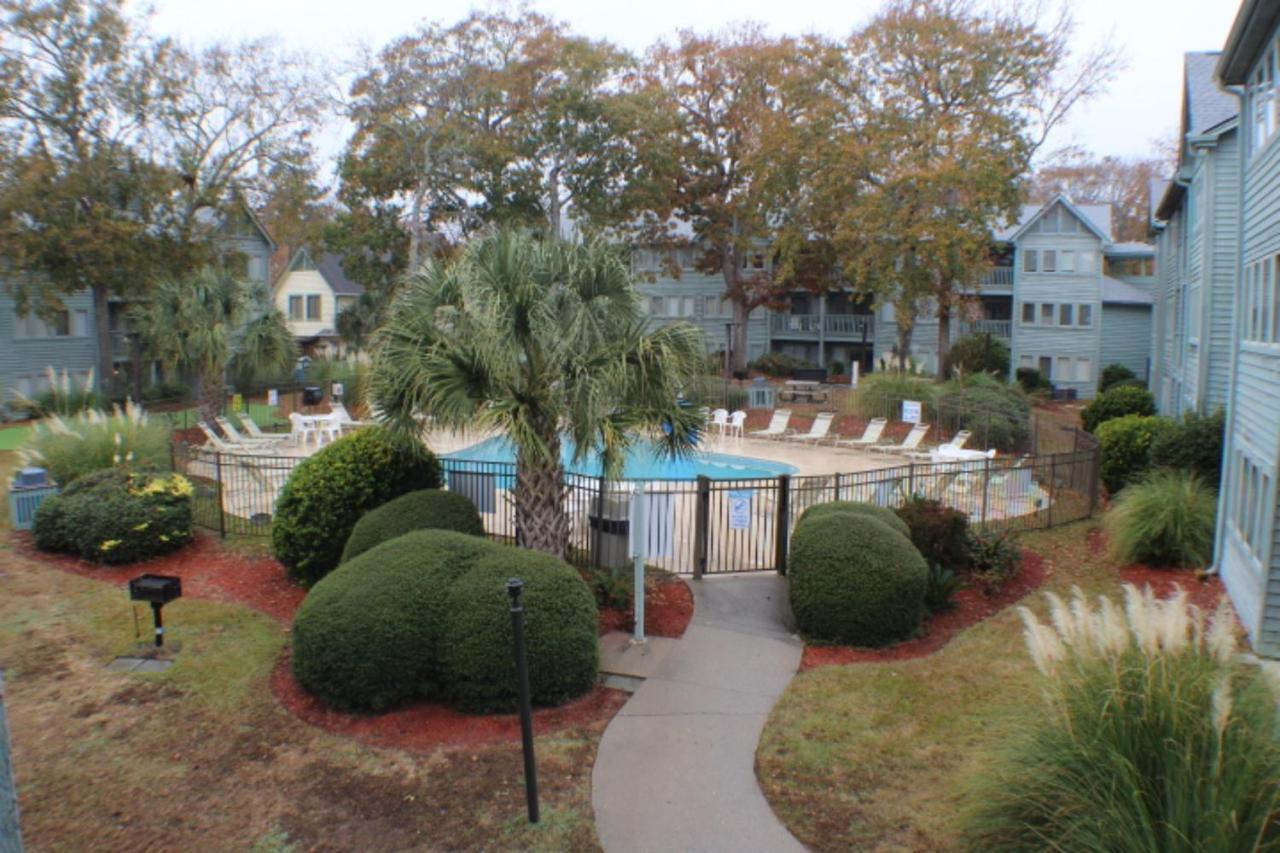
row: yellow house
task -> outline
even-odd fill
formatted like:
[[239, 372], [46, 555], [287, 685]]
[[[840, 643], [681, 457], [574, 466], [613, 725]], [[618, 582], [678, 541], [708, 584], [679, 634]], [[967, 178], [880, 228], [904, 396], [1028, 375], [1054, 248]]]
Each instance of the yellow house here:
[[317, 263], [308, 249], [302, 248], [295, 254], [286, 270], [277, 280], [273, 289], [275, 305], [284, 315], [301, 349], [310, 356], [336, 355], [341, 344], [337, 330], [337, 314], [356, 301], [364, 290], [363, 286], [351, 280], [343, 272], [340, 256], [332, 254], [320, 255]]

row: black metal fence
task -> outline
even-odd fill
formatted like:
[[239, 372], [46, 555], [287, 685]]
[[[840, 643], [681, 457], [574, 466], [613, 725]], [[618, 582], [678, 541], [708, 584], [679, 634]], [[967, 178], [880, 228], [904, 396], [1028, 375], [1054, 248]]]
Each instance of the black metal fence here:
[[[584, 565], [623, 566], [630, 561], [633, 543], [633, 508], [640, 494], [647, 503], [644, 551], [648, 563], [673, 572], [694, 574], [784, 569], [790, 533], [807, 507], [835, 500], [858, 500], [894, 508], [915, 495], [936, 499], [967, 514], [972, 525], [983, 529], [1016, 531], [1050, 527], [1088, 517], [1097, 509], [1099, 452], [1095, 438], [1077, 429], [1044, 421], [1035, 432], [1046, 453], [948, 462], [916, 462], [857, 472], [731, 480], [620, 480], [569, 474], [564, 485], [564, 505], [571, 522], [572, 559]], [[276, 498], [301, 457], [221, 453], [190, 446], [175, 447], [174, 468], [190, 478], [196, 488], [196, 524], [223, 534], [269, 535]], [[490, 537], [513, 542], [519, 539], [511, 494], [515, 484], [515, 464], [447, 458], [442, 459], [446, 488], [464, 494], [478, 507]]]

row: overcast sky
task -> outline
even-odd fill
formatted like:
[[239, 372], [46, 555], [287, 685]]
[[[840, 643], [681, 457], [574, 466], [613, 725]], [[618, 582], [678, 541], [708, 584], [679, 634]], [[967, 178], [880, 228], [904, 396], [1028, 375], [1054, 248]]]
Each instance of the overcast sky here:
[[[1102, 155], [1143, 156], [1152, 152], [1154, 139], [1175, 135], [1180, 115], [1181, 57], [1185, 51], [1221, 49], [1239, 4], [1238, 0], [1069, 0], [1077, 25], [1076, 42], [1083, 48], [1111, 39], [1123, 51], [1129, 66], [1111, 84], [1106, 95], [1082, 106], [1052, 142], [1053, 147], [1076, 143]], [[333, 66], [352, 60], [361, 44], [375, 47], [412, 30], [423, 20], [453, 22], [475, 7], [493, 8], [493, 4], [448, 0], [271, 0], [153, 0], [153, 30], [194, 43], [275, 36], [292, 49], [308, 52]], [[593, 0], [543, 0], [530, 5], [540, 12], [568, 22], [579, 33], [607, 39], [638, 52], [653, 41], [680, 28], [715, 29], [733, 20], [760, 20], [778, 33], [818, 32], [842, 36], [871, 17], [880, 0], [741, 0], [728, 4], [681, 0], [642, 0], [622, 3]], [[321, 147], [336, 150], [339, 134], [329, 133]]]

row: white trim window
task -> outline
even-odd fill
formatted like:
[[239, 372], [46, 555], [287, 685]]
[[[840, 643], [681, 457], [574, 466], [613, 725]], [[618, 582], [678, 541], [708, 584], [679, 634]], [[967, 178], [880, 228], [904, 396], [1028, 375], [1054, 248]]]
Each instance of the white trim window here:
[[1081, 328], [1091, 328], [1093, 325], [1093, 305], [1088, 303], [1083, 303], [1078, 306], [1077, 317], [1077, 326]]
[[322, 318], [322, 297], [318, 294], [308, 294], [306, 297], [306, 319], [309, 321], [320, 321]]
[[1250, 77], [1248, 89], [1252, 146], [1251, 155], [1261, 151], [1275, 135], [1277, 130], [1276, 70], [1277, 48], [1273, 42], [1272, 47], [1268, 50], [1259, 66]]
[[1024, 250], [1023, 267], [1024, 272], [1038, 272], [1038, 255], [1037, 250]]
[[1280, 255], [1273, 254], [1246, 264], [1242, 301], [1242, 314], [1241, 333], [1244, 341], [1267, 343], [1280, 343]]
[[1091, 358], [1087, 357], [1077, 357], [1075, 360], [1075, 382], [1086, 383], [1093, 381], [1093, 371]]
[[1059, 261], [1059, 271], [1065, 273], [1074, 273], [1077, 271], [1076, 266], [1076, 253], [1072, 250], [1060, 250], [1058, 259]]
[[1269, 540], [1272, 485], [1270, 475], [1237, 449], [1233, 466], [1235, 478], [1233, 492], [1234, 501], [1229, 522], [1252, 556], [1261, 561], [1265, 555]]
[[665, 299], [661, 296], [651, 296], [649, 299], [649, 308], [648, 315], [656, 317], [661, 317], [666, 316], [665, 307]]
[[14, 339], [60, 338], [76, 336], [84, 336], [88, 334], [88, 311], [76, 311], [76, 325], [73, 326], [71, 313], [65, 309], [54, 312], [47, 320], [34, 313], [19, 314], [15, 311]]
[[1041, 271], [1048, 273], [1057, 272], [1057, 251], [1050, 249], [1041, 250]]
[[299, 321], [303, 320], [303, 297], [300, 295], [290, 295], [288, 298], [288, 318], [292, 321]]

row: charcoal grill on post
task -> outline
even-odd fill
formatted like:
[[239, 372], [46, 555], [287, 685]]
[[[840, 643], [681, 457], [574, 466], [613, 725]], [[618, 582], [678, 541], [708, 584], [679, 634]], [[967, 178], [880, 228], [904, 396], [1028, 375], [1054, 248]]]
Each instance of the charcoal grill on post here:
[[131, 600], [149, 602], [153, 611], [155, 634], [155, 647], [163, 646], [163, 627], [161, 611], [163, 605], [182, 596], [181, 579], [175, 576], [145, 574], [129, 581], [129, 591]]

